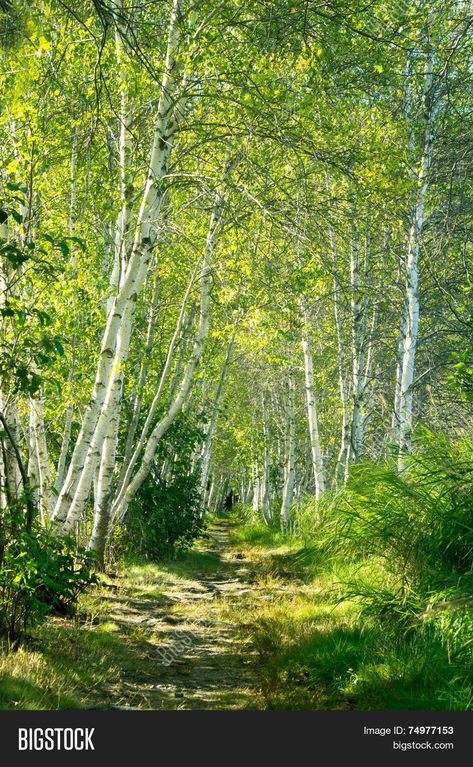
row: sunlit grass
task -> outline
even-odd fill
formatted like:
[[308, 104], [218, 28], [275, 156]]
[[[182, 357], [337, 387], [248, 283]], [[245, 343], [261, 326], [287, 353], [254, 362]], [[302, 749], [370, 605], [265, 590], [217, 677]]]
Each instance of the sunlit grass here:
[[[277, 601], [263, 603], [253, 599], [250, 605], [234, 603], [227, 607], [226, 618], [245, 624], [257, 649], [264, 707], [271, 709], [359, 709], [370, 710], [393, 709], [468, 709], [472, 707], [472, 676], [468, 674], [469, 665], [452, 663], [447, 650], [438, 637], [421, 631], [408, 637], [385, 632], [376, 620], [364, 617], [358, 599], [345, 599], [346, 583], [355, 576], [376, 587], [382, 584], [392, 585], [393, 575], [386, 572], [383, 559], [375, 556], [356, 562], [340, 558], [328, 559], [324, 569], [317, 548], [305, 547], [299, 537], [294, 536], [289, 544], [280, 545], [280, 535], [269, 528], [251, 522], [235, 533], [235, 544], [259, 556], [259, 565], [269, 569], [269, 574], [260, 576], [258, 583], [278, 583], [272, 572], [292, 570], [295, 579], [302, 585], [287, 593], [279, 592]], [[265, 550], [258, 553], [258, 539]]]
[[[15, 652], [0, 655], [0, 709], [55, 709], [92, 707], [127, 701], [121, 698], [120, 688], [122, 679], [150, 680], [155, 672], [149, 658], [150, 649], [167, 638], [141, 624], [131, 626], [121, 625], [118, 618], [112, 619], [110, 613], [119, 615], [121, 600], [143, 602], [143, 616], [149, 600], [172, 611], [173, 599], [169, 595], [195, 583], [196, 576], [220, 571], [225, 566], [216, 554], [198, 549], [180, 553], [173, 559], [159, 564], [143, 562], [124, 563], [117, 578], [100, 576], [99, 585], [80, 597], [77, 620], [51, 619], [35, 632], [28, 645]], [[216, 617], [211, 606], [197, 604], [200, 619]], [[192, 621], [196, 605], [189, 605], [189, 614]], [[171, 708], [179, 707], [179, 702], [171, 700], [167, 705]], [[136, 704], [146, 706], [146, 700], [137, 699]], [[181, 612], [186, 615], [186, 605], [180, 605]]]

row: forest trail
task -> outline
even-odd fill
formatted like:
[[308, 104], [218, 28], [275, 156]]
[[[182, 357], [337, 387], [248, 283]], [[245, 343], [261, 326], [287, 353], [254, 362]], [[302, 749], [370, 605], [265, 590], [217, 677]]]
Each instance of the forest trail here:
[[265, 525], [246, 524], [242, 519], [227, 517], [211, 521], [204, 536], [190, 549], [165, 562], [129, 562], [120, 571], [100, 576], [98, 585], [82, 596], [76, 617], [51, 616], [18, 652], [6, 654], [0, 661], [0, 708], [20, 710], [43, 709], [221, 710], [232, 709], [287, 710], [310, 709], [363, 710], [459, 708], [471, 708], [471, 684], [458, 675], [459, 664], [451, 663], [443, 643], [418, 639], [392, 647], [392, 641], [380, 621], [363, 619], [358, 601], [345, 597], [347, 570], [345, 561], [322, 563], [315, 548], [306, 547], [301, 539], [290, 540]]
[[231, 543], [230, 532], [233, 522], [224, 518], [215, 522], [208, 529], [207, 536], [199, 546], [196, 555], [201, 558], [206, 568], [186, 577], [170, 573], [168, 578], [151, 569], [149, 576], [132, 586], [129, 580], [117, 587], [117, 581], [109, 581], [108, 587], [114, 593], [102, 597], [108, 604], [105, 617], [118, 631], [122, 640], [133, 647], [133, 663], [125, 663], [107, 689], [102, 688], [98, 708], [127, 707], [141, 709], [234, 709], [257, 706], [259, 683], [255, 650], [246, 631], [251, 625], [236, 624], [221, 617], [238, 603], [238, 614], [247, 614], [245, 602], [269, 601], [276, 598], [276, 593], [290, 588], [279, 583], [262, 587], [259, 583], [258, 563], [250, 559]]

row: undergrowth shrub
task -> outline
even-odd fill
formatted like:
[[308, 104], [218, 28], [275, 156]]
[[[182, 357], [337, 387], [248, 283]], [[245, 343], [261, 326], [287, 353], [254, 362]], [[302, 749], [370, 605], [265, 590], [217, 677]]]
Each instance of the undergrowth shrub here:
[[129, 555], [142, 557], [149, 560], [157, 560], [173, 556], [176, 551], [188, 548], [204, 529], [205, 524], [202, 512], [202, 503], [199, 470], [192, 470], [193, 457], [204, 437], [203, 432], [182, 413], [168, 431], [166, 440], [162, 442], [151, 471], [131, 504], [126, 516], [120, 545]]
[[424, 434], [417, 447], [408, 470], [399, 474], [391, 467], [355, 467], [345, 494], [339, 498], [340, 523], [335, 532], [354, 557], [377, 555], [384, 556], [387, 567], [392, 568], [404, 579], [424, 592], [445, 587], [454, 579], [460, 586], [463, 578], [470, 579], [473, 561], [473, 452], [470, 444], [450, 445], [445, 439]]
[[89, 563], [85, 550], [77, 549], [73, 538], [55, 537], [35, 519], [30, 531], [25, 530], [23, 505], [19, 502], [2, 511], [0, 559], [0, 636], [11, 647], [22, 639], [31, 627], [42, 622], [51, 611], [69, 616], [74, 613], [78, 597], [95, 579], [89, 568]]
[[188, 547], [200, 534], [204, 528], [204, 520], [202, 516], [199, 478], [196, 474], [178, 475], [167, 481], [161, 479], [157, 473], [153, 470], [141, 488], [126, 519], [124, 535], [124, 543], [129, 552], [150, 560], [157, 560], [171, 556], [178, 550]]

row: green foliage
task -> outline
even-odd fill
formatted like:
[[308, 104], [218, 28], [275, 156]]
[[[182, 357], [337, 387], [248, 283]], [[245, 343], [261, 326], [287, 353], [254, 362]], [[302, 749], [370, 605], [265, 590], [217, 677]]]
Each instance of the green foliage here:
[[204, 528], [199, 491], [199, 478], [195, 473], [187, 476], [178, 475], [168, 482], [160, 479], [156, 471], [152, 471], [140, 490], [126, 519], [125, 541], [130, 553], [152, 560], [170, 556], [177, 550], [189, 546]]
[[471, 667], [458, 659], [451, 659], [438, 638], [415, 635], [408, 639], [387, 634], [382, 626], [373, 621], [368, 627], [334, 620], [324, 622], [322, 630], [293, 619], [288, 608], [288, 616], [284, 620], [281, 615], [276, 624], [266, 625], [261, 622], [258, 628], [258, 648], [263, 664], [263, 682], [262, 689], [267, 709], [311, 709], [315, 708], [371, 710], [400, 709], [418, 710], [471, 709]]
[[[6, 289], [2, 290], [0, 312], [1, 329], [0, 350], [0, 376], [4, 387], [8, 386], [15, 393], [35, 396], [46, 378], [45, 370], [52, 367], [56, 359], [64, 355], [63, 339], [52, 330], [53, 320], [51, 314], [36, 306], [28, 292], [31, 288], [29, 272], [34, 269], [36, 279], [44, 279], [50, 283], [55, 276], [55, 268], [52, 262], [52, 254], [56, 248], [63, 252], [67, 245], [63, 242], [58, 242], [48, 235], [43, 235], [49, 250], [30, 240], [22, 241], [10, 236], [5, 240], [6, 231], [0, 231], [0, 257]], [[6, 188], [15, 193], [13, 202], [0, 200], [0, 226], [12, 220], [18, 224], [22, 222], [22, 216], [16, 209], [18, 202], [24, 205], [25, 200], [17, 194], [25, 194], [25, 189], [16, 184], [8, 183]], [[17, 290], [20, 285], [26, 289], [23, 295]]]
[[399, 475], [392, 466], [355, 466], [347, 487], [326, 498], [320, 507], [321, 525], [314, 525], [313, 508], [299, 511], [298, 528], [311, 552], [314, 568], [322, 569], [330, 562], [335, 571], [344, 563], [340, 577], [341, 600], [354, 600], [360, 605], [365, 618], [377, 620], [392, 636], [434, 635], [450, 652], [471, 655], [471, 609], [473, 602], [473, 446], [467, 441], [450, 442], [425, 430], [420, 435], [408, 469]]
[[[168, 439], [163, 444], [152, 469], [133, 502], [126, 517], [124, 539], [130, 553], [152, 560], [171, 556], [178, 550], [186, 548], [197, 538], [204, 528], [200, 487], [200, 471], [191, 471], [192, 454], [196, 446], [203, 438], [202, 432], [181, 416], [173, 425], [168, 434]], [[163, 472], [157, 468], [169, 463], [170, 469]]]
[[[466, 400], [470, 402], [473, 401], [473, 312], [470, 312], [468, 319], [464, 323], [468, 332], [468, 345], [460, 352], [453, 355], [453, 371], [449, 378], [452, 388], [459, 390]], [[470, 300], [471, 289], [466, 291]]]
[[79, 596], [96, 578], [90, 573], [85, 551], [76, 549], [73, 539], [53, 536], [48, 530], [36, 523], [30, 533], [26, 531], [24, 525], [24, 511], [19, 503], [4, 510], [1, 528], [0, 571], [0, 636], [12, 644], [23, 637], [29, 628], [41, 622], [52, 612], [63, 614], [73, 614]]
[[[466, 604], [451, 604], [452, 609], [429, 610], [429, 605], [443, 606], [458, 595], [454, 585], [443, 591], [425, 593], [389, 572], [388, 563], [382, 553], [366, 555], [365, 541], [360, 547], [348, 536], [338, 545], [337, 535], [340, 531], [335, 522], [343, 493], [338, 493], [336, 501], [324, 502], [322, 524], [314, 524], [314, 499], [298, 510], [296, 530], [289, 536], [249, 519], [232, 534], [239, 548], [250, 546], [254, 556], [260, 546], [262, 559], [272, 577], [292, 575], [305, 585], [296, 595], [291, 589], [274, 602], [256, 604], [251, 631], [262, 682], [261, 689], [266, 709], [354, 709], [373, 710], [396, 709], [472, 709], [471, 684], [473, 673], [472, 639], [473, 617]], [[236, 605], [231, 620], [243, 620]]]
[[331, 533], [354, 557], [382, 556], [388, 568], [407, 582], [424, 591], [443, 587], [452, 580], [459, 582], [470, 574], [473, 560], [473, 448], [468, 442], [451, 444], [444, 438], [425, 431], [419, 439], [408, 469], [400, 475], [391, 467], [375, 466], [356, 467], [345, 493], [338, 498], [338, 521]]

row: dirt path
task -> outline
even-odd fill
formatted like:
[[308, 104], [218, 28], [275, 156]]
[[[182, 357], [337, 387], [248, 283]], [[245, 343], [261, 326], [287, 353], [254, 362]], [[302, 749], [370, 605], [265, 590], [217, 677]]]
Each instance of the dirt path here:
[[108, 616], [128, 648], [127, 659], [108, 688], [101, 691], [101, 698], [108, 701], [98, 707], [125, 707], [151, 709], [222, 709], [257, 707], [259, 682], [255, 655], [245, 625], [232, 623], [221, 617], [235, 602], [247, 599], [266, 600], [275, 598], [274, 590], [256, 585], [258, 566], [229, 544], [231, 521], [223, 520], [214, 524], [208, 532], [209, 537], [199, 550], [215, 567], [184, 577], [163, 573], [131, 588], [127, 583], [117, 588], [111, 585], [112, 593], [104, 597], [109, 603]]

